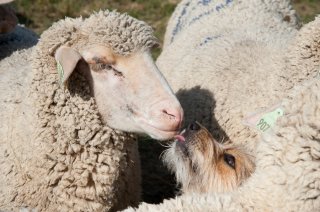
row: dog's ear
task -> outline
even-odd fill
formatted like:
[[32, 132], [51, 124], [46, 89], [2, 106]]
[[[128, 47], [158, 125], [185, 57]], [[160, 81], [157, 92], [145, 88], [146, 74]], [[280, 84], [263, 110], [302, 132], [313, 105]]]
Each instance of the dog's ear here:
[[62, 46], [58, 48], [55, 54], [55, 59], [57, 63], [57, 67], [59, 76], [59, 80], [61, 85], [65, 85], [68, 79], [71, 75], [74, 70], [75, 69], [78, 62], [82, 57], [81, 56], [77, 51], [70, 47], [64, 46]]

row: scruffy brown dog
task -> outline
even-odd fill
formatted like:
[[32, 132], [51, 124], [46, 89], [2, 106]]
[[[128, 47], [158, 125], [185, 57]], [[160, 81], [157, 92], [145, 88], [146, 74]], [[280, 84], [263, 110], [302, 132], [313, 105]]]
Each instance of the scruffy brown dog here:
[[253, 157], [248, 154], [243, 148], [228, 144], [229, 145], [218, 143], [206, 129], [198, 123], [196, 122], [191, 124], [177, 136], [175, 141], [169, 149], [164, 152], [163, 159], [169, 169], [175, 173], [177, 181], [182, 185], [182, 193], [186, 193], [193, 192], [197, 193], [218, 192], [227, 192], [236, 188], [249, 177], [254, 170], [254, 164]]

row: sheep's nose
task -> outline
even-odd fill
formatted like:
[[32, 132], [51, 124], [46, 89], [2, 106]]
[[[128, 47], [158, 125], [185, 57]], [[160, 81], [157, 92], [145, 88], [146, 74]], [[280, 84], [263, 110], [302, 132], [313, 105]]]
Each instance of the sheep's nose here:
[[196, 122], [191, 122], [193, 123], [189, 124], [188, 129], [192, 130], [193, 131], [197, 131], [201, 129], [199, 128], [201, 128], [199, 124], [195, 121]]
[[179, 106], [180, 107], [175, 107], [165, 108], [161, 110], [163, 116], [168, 127], [172, 130], [177, 130], [180, 128], [183, 117], [183, 111], [181, 107]]
[[159, 130], [166, 131], [179, 131], [183, 117], [183, 110], [180, 104], [177, 100], [167, 99], [165, 100], [159, 101], [152, 106], [151, 105], [149, 116], [151, 125]]

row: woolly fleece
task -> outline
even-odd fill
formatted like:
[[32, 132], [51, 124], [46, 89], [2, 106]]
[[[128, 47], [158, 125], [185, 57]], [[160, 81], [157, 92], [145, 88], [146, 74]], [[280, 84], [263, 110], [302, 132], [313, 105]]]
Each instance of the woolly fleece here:
[[[172, 43], [167, 45], [157, 61], [158, 66], [176, 93], [185, 111], [185, 125], [193, 121], [197, 120], [209, 129], [217, 140], [229, 141], [244, 146], [251, 151], [255, 150], [257, 132], [243, 125], [242, 120], [249, 114], [267, 106], [279, 103], [279, 97], [283, 97], [286, 92], [295, 84], [305, 78], [314, 77], [317, 73], [317, 68], [320, 64], [318, 58], [320, 53], [304, 50], [307, 43], [311, 49], [318, 49], [319, 19], [298, 32], [295, 15], [290, 6], [285, 9], [283, 5], [289, 5], [287, 1], [263, 1], [251, 0], [241, 1], [222, 0], [218, 1], [211, 1], [206, 5], [202, 5], [201, 1], [182, 1], [178, 9], [185, 5], [185, 12], [172, 17], [170, 24], [175, 22], [176, 26], [183, 22], [180, 30], [174, 34]], [[281, 6], [278, 12], [271, 2], [277, 2]], [[283, 18], [287, 13], [289, 18]], [[307, 31], [314, 29], [311, 34]], [[191, 15], [187, 15], [189, 10]]]
[[[317, 211], [320, 207], [319, 165], [320, 151], [319, 135], [320, 124], [319, 120], [320, 112], [319, 79], [312, 80], [318, 73], [320, 66], [320, 17], [298, 30], [299, 26], [285, 18], [282, 11], [290, 11], [290, 20], [295, 17], [287, 1], [260, 1], [248, 0], [246, 1], [229, 1], [230, 5], [203, 18], [196, 24], [185, 27], [165, 49], [158, 60], [158, 65], [175, 90], [184, 108], [187, 122], [198, 120], [206, 125], [217, 138], [226, 137], [233, 142], [245, 146], [256, 153], [256, 170], [249, 180], [233, 192], [221, 194], [185, 194], [157, 205], [141, 204], [138, 211]], [[243, 125], [242, 121], [245, 116], [262, 108], [279, 104], [285, 97], [289, 97], [283, 102], [285, 114], [278, 122], [272, 133], [263, 135], [261, 139], [255, 131]], [[276, 2], [280, 5], [288, 5], [287, 9], [281, 6], [279, 11], [269, 2]], [[179, 23], [177, 14], [169, 23]], [[293, 90], [294, 86], [305, 85]], [[182, 4], [190, 1], [182, 1]]]
[[132, 205], [137, 205], [140, 198], [140, 168], [136, 138], [132, 134], [115, 131], [102, 123], [96, 104], [90, 94], [89, 86], [85, 78], [76, 72], [70, 77], [68, 89], [64, 90], [59, 86], [55, 60], [53, 56], [56, 49], [62, 45], [68, 45], [78, 50], [90, 44], [101, 44], [109, 47], [118, 54], [126, 55], [145, 50], [156, 44], [151, 27], [142, 22], [117, 12], [101, 11], [86, 19], [80, 18], [75, 19], [67, 18], [56, 23], [43, 33], [38, 44], [32, 51], [32, 58], [29, 60], [30, 50], [17, 52], [9, 58], [5, 59], [0, 65], [8, 70], [0, 75], [0, 84], [5, 94], [1, 96], [0, 112], [0, 116], [3, 121], [0, 133], [2, 139], [0, 143], [0, 196], [0, 210], [18, 210], [23, 207], [40, 211], [90, 211], [117, 210]]
[[[187, 194], [170, 200], [166, 200], [161, 204], [157, 205], [141, 204], [137, 211], [318, 211], [320, 207], [320, 186], [319, 182], [320, 176], [320, 141], [320, 79], [315, 79], [303, 84], [305, 86], [296, 86], [294, 90], [290, 92], [289, 97], [283, 101], [283, 107], [285, 115], [279, 119], [272, 132], [264, 134], [261, 138], [257, 147], [257, 153], [256, 157], [257, 167], [255, 172], [247, 182], [237, 190], [233, 192], [222, 194]], [[125, 211], [136, 211], [131, 208]]]

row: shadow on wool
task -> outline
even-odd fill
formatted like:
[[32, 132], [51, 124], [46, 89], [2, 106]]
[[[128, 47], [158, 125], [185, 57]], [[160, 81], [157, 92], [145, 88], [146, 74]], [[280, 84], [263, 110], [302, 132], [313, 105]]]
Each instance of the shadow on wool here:
[[213, 93], [207, 89], [203, 89], [199, 86], [196, 86], [190, 89], [180, 89], [176, 94], [184, 110], [184, 121], [183, 128], [187, 127], [192, 121], [197, 121], [207, 128], [212, 135], [213, 135], [214, 139], [220, 142], [223, 141], [228, 141], [229, 139], [225, 132], [220, 126], [215, 118], [214, 110], [216, 103]]
[[[143, 137], [139, 137], [139, 150], [141, 162], [142, 174], [142, 200], [145, 202], [155, 204], [161, 203], [165, 199], [173, 198], [179, 194], [179, 189], [175, 180], [175, 176], [169, 172], [162, 162], [160, 158], [161, 153], [166, 149], [167, 142], [159, 142], [149, 138]], [[214, 138], [218, 141], [227, 141], [228, 139], [227, 135], [221, 128], [215, 118], [213, 113], [216, 102], [212, 93], [206, 89], [202, 89], [199, 85], [190, 89], [181, 89], [176, 94], [184, 110], [185, 117], [184, 121], [183, 128], [187, 127], [189, 123], [196, 120], [207, 128], [212, 133]]]

